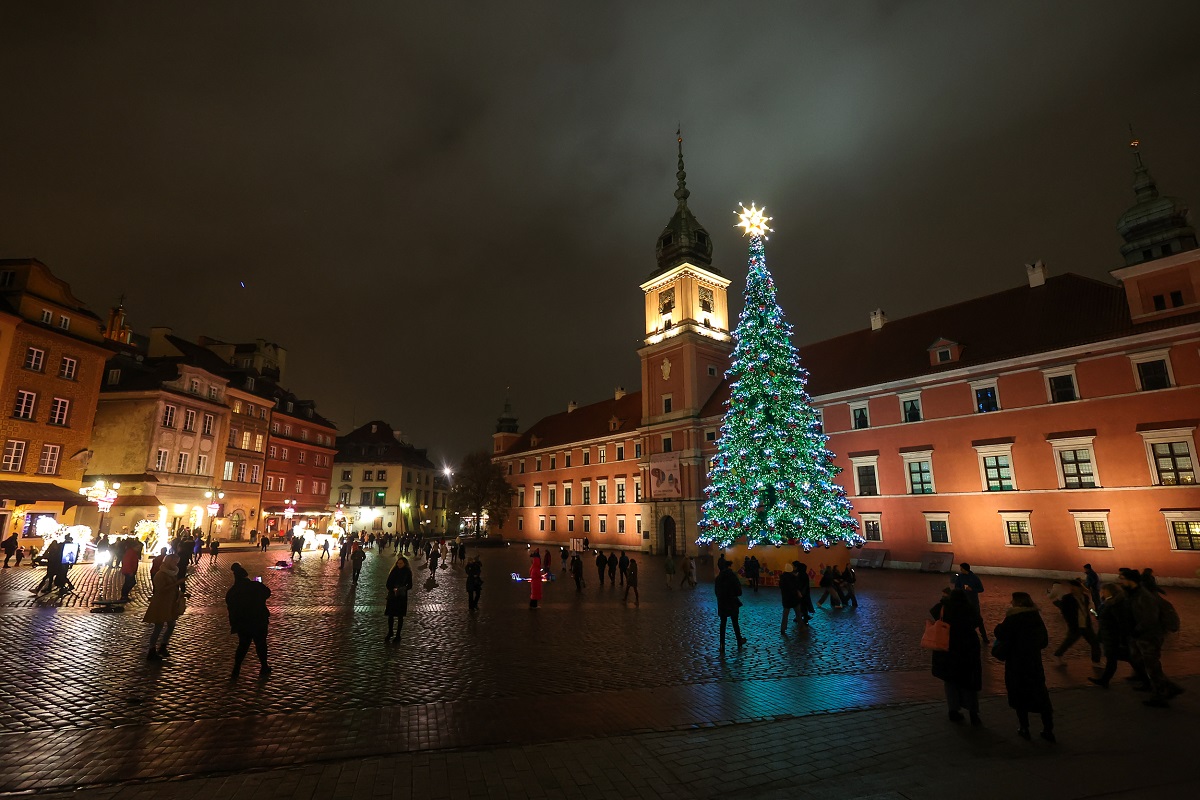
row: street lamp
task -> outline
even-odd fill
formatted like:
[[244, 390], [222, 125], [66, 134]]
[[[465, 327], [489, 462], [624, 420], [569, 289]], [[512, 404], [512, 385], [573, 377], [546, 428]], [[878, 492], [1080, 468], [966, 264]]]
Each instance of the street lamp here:
[[96, 504], [100, 514], [96, 534], [97, 541], [102, 533], [105, 514], [110, 511], [117, 497], [118, 491], [121, 485], [118, 481], [110, 485], [103, 480], [97, 480], [92, 486], [79, 489], [81, 495], [85, 496], [87, 500]]
[[219, 490], [214, 492], [213, 490], [207, 490], [204, 495], [209, 502], [206, 507], [209, 516], [208, 537], [211, 542], [212, 538], [212, 528], [214, 517], [220, 511], [221, 506], [218, 501], [224, 499], [224, 492]]

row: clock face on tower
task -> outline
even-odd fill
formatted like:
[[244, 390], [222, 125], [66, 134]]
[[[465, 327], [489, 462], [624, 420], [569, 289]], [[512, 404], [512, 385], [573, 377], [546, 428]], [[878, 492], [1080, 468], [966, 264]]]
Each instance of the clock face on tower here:
[[675, 293], [674, 286], [659, 293], [659, 313], [663, 315], [670, 313], [673, 309], [675, 305]]

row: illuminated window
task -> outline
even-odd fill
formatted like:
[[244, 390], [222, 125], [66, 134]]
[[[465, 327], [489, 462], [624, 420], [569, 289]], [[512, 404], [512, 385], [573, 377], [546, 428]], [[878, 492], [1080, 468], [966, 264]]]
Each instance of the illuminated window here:
[[40, 372], [42, 371], [44, 364], [45, 351], [34, 347], [28, 347], [26, 353], [24, 363], [24, 368], [31, 371]]
[[18, 440], [8, 440], [5, 447], [2, 460], [0, 463], [0, 470], [7, 472], [21, 472], [23, 467], [23, 462], [26, 449], [26, 442]]
[[36, 399], [36, 393], [23, 390], [17, 390], [13, 416], [18, 419], [32, 419], [34, 414], [34, 410]]
[[41, 474], [52, 475], [57, 474], [60, 454], [61, 454], [61, 446], [56, 444], [44, 444], [42, 450], [37, 472]]
[[66, 426], [70, 404], [70, 401], [64, 398], [55, 397], [52, 401], [50, 411], [49, 424], [59, 426]]

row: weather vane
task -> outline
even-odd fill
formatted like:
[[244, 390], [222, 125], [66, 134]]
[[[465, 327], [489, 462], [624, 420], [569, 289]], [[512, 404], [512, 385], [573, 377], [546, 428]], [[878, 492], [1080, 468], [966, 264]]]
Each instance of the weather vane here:
[[738, 215], [739, 221], [735, 226], [743, 228], [745, 235], [756, 236], [767, 238], [766, 234], [774, 231], [767, 223], [774, 218], [765, 216], [765, 208], [757, 208], [753, 202], [748, 210], [743, 204], [739, 203], [741, 212], [733, 212]]

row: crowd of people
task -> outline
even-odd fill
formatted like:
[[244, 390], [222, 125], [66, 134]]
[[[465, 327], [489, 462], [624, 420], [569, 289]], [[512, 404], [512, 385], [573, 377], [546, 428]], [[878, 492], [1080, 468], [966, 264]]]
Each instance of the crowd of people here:
[[[944, 682], [949, 720], [960, 723], [965, 710], [972, 724], [981, 725], [978, 694], [982, 687], [983, 645], [991, 643], [990, 655], [1003, 662], [1007, 702], [1017, 715], [1019, 736], [1030, 740], [1030, 714], [1041, 716], [1041, 739], [1055, 743], [1053, 707], [1047, 686], [1042, 651], [1050, 646], [1050, 633], [1031, 594], [1021, 591], [1011, 593], [1011, 603], [989, 639], [978, 599], [985, 590], [981, 578], [964, 562], [939, 601], [929, 611], [931, 619], [948, 627], [947, 645], [932, 652], [932, 674]], [[1098, 674], [1086, 680], [1107, 690], [1121, 661], [1129, 664], [1132, 672], [1127, 678], [1138, 691], [1148, 692], [1144, 705], [1163, 709], [1184, 689], [1164, 675], [1160, 655], [1166, 634], [1179, 630], [1179, 616], [1155, 580], [1152, 570], [1120, 569], [1118, 582], [1103, 583], [1088, 563], [1082, 577], [1054, 584], [1046, 593], [1064, 622], [1065, 636], [1052, 655], [1061, 666], [1065, 653], [1081, 639], [1087, 644], [1089, 657]]]

